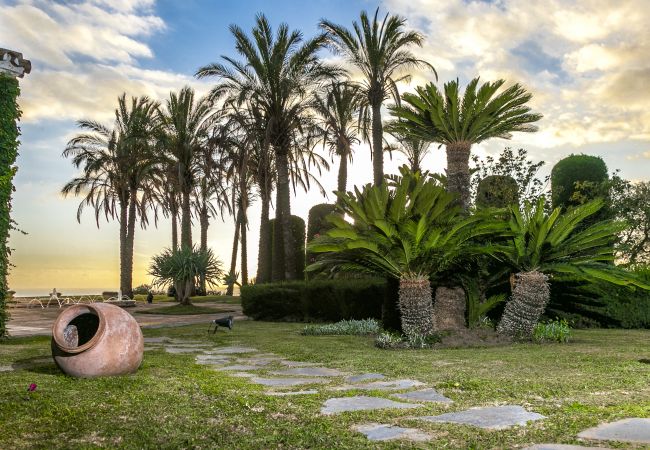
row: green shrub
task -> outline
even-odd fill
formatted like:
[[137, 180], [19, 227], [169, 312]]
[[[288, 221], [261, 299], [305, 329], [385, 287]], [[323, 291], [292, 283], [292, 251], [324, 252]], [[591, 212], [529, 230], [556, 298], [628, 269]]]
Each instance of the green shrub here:
[[148, 294], [151, 290], [152, 289], [151, 285], [143, 284], [138, 286], [133, 289], [133, 294], [136, 295], [144, 295]]
[[337, 279], [335, 280], [316, 280], [307, 282], [297, 281], [243, 286], [241, 290], [242, 307], [245, 314], [257, 320], [282, 320], [305, 321], [316, 320], [333, 322], [343, 320], [371, 318], [381, 320], [382, 305], [386, 284], [385, 280], [371, 279]]
[[431, 335], [413, 334], [407, 336], [392, 332], [384, 332], [379, 334], [375, 340], [375, 346], [384, 349], [402, 349], [407, 348], [416, 349], [431, 348], [435, 343], [440, 342], [440, 336], [436, 334]]
[[559, 161], [553, 168], [551, 172], [551, 179], [552, 201], [553, 208], [560, 207], [564, 208], [584, 203], [596, 197], [605, 196], [601, 188], [608, 179], [607, 167], [602, 158], [595, 156], [580, 154], [582, 155], [571, 155]]
[[375, 346], [379, 348], [386, 349], [390, 349], [403, 347], [404, 343], [401, 334], [396, 333], [392, 332], [383, 332], [377, 336], [375, 342]]
[[[294, 243], [294, 259], [296, 267], [296, 279], [300, 280], [304, 279], [305, 260], [305, 224], [303, 219], [297, 216], [292, 215], [290, 218], [290, 225]], [[272, 253], [271, 257], [272, 265], [272, 279], [275, 281], [283, 280], [285, 267], [283, 257], [278, 257], [284, 255], [284, 249], [281, 235], [276, 236], [275, 218], [269, 221], [269, 231], [272, 244]]]
[[510, 176], [502, 175], [491, 175], [482, 179], [478, 184], [476, 199], [476, 206], [480, 208], [492, 207], [499, 208], [504, 208], [519, 203], [519, 187], [516, 180]]
[[538, 343], [551, 342], [565, 343], [569, 341], [571, 332], [569, 324], [566, 319], [557, 319], [544, 323], [538, 323], [533, 332], [533, 340]]
[[364, 320], [343, 320], [332, 324], [320, 325], [308, 325], [302, 330], [301, 334], [306, 335], [367, 335], [380, 333], [381, 329], [380, 323], [375, 319], [366, 319]]

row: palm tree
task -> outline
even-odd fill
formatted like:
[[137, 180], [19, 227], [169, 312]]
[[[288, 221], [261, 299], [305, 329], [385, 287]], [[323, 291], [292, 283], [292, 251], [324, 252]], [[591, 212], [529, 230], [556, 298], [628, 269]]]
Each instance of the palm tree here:
[[321, 63], [317, 54], [325, 41], [324, 35], [319, 35], [304, 42], [300, 31], [290, 31], [287, 24], [281, 24], [274, 36], [270, 25], [264, 15], [258, 15], [250, 37], [239, 26], [231, 25], [230, 30], [236, 41], [236, 50], [244, 61], [238, 61], [229, 57], [223, 57], [225, 64], [215, 63], [198, 69], [197, 77], [215, 76], [224, 81], [212, 90], [212, 94], [217, 97], [225, 93], [240, 103], [249, 100], [262, 110], [267, 123], [265, 129], [274, 150], [277, 175], [276, 220], [279, 237], [283, 239], [284, 255], [284, 279], [294, 279], [296, 275], [295, 263], [291, 257], [294, 248], [290, 225], [290, 187], [289, 160], [292, 149], [292, 136], [302, 128], [311, 106], [309, 91], [342, 72]]
[[319, 126], [322, 131], [323, 146], [329, 148], [330, 153], [337, 156], [340, 162], [338, 176], [337, 191], [345, 193], [347, 185], [347, 163], [352, 161], [352, 145], [359, 142], [359, 136], [363, 131], [360, 118], [357, 117], [363, 100], [361, 92], [358, 86], [349, 82], [332, 82], [324, 94], [315, 96], [314, 109], [319, 117]]
[[[367, 273], [385, 275], [399, 280], [399, 306], [402, 316], [402, 329], [408, 336], [429, 335], [434, 332], [434, 322], [430, 278], [438, 279], [441, 275], [460, 268], [468, 256], [477, 253], [471, 243], [473, 238], [493, 232], [493, 225], [477, 216], [459, 219], [459, 208], [453, 206], [454, 197], [439, 186], [425, 174], [413, 173], [404, 168], [402, 177], [398, 178], [391, 187], [386, 183], [379, 186], [366, 185], [361, 192], [357, 187], [354, 193], [336, 192], [340, 200], [339, 212], [332, 214], [327, 218], [334, 227], [314, 240], [308, 247], [310, 252], [323, 254], [306, 270], [315, 271]], [[348, 215], [353, 223], [345, 221], [342, 213]]]
[[353, 22], [353, 31], [327, 20], [322, 20], [320, 26], [327, 34], [329, 44], [335, 52], [344, 55], [347, 61], [361, 71], [363, 77], [362, 90], [372, 113], [372, 148], [374, 185], [383, 184], [383, 136], [381, 108], [384, 101], [391, 95], [399, 104], [398, 81], [410, 81], [410, 74], [401, 75], [405, 70], [416, 68], [430, 68], [438, 79], [435, 70], [430, 64], [418, 58], [407, 49], [413, 46], [422, 47], [423, 36], [415, 31], [405, 31], [406, 20], [400, 16], [386, 14], [382, 22], [378, 22], [378, 7], [371, 22], [366, 11], [360, 13], [360, 22]]
[[411, 172], [422, 171], [422, 163], [425, 157], [428, 155], [430, 146], [432, 142], [407, 133], [393, 122], [391, 122], [386, 125], [386, 131], [396, 139], [398, 145], [394, 146], [388, 146], [389, 150], [396, 150], [406, 156]]
[[154, 150], [154, 139], [158, 125], [155, 112], [157, 105], [146, 97], [132, 98], [129, 104], [124, 93], [118, 100], [113, 129], [91, 120], [80, 120], [77, 125], [84, 131], [69, 141], [63, 153], [63, 157], [72, 157], [72, 162], [75, 167], [82, 168], [82, 174], [69, 182], [62, 188], [62, 195], [84, 196], [77, 212], [77, 220], [81, 221], [81, 215], [85, 206], [91, 206], [95, 211], [95, 219], [98, 227], [102, 213], [107, 220], [117, 218], [120, 225], [120, 290], [125, 296], [132, 297], [133, 252], [135, 227], [138, 216], [143, 227], [147, 224], [146, 210], [151, 197], [146, 191], [152, 187], [151, 181], [158, 171], [159, 159]]
[[447, 158], [447, 187], [450, 192], [456, 194], [463, 209], [468, 210], [470, 203], [470, 184], [469, 161], [472, 145], [494, 137], [509, 139], [512, 132], [535, 132], [538, 128], [530, 124], [541, 119], [543, 115], [530, 112], [530, 108], [526, 105], [533, 96], [517, 83], [496, 94], [506, 81], [487, 82], [477, 89], [479, 78], [475, 78], [468, 85], [462, 98], [460, 96], [458, 79], [444, 84], [444, 96], [433, 83], [416, 88], [416, 94], [406, 93], [401, 97], [405, 104], [392, 106], [390, 111], [401, 120], [396, 124], [411, 136], [446, 145]]
[[202, 146], [206, 145], [211, 125], [210, 119], [214, 113], [211, 99], [207, 97], [196, 99], [193, 89], [189, 87], [185, 87], [178, 93], [171, 92], [164, 109], [161, 113], [161, 119], [164, 127], [163, 144], [176, 165], [178, 185], [181, 202], [181, 247], [192, 248], [191, 223], [191, 197], [198, 175], [198, 165]]
[[614, 258], [612, 244], [621, 230], [625, 228], [624, 222], [602, 221], [588, 227], [584, 227], [585, 220], [598, 212], [603, 205], [603, 200], [597, 200], [562, 212], [560, 207], [549, 213], [544, 212], [545, 200], [542, 195], [535, 204], [527, 202], [522, 212], [516, 205], [509, 209], [508, 233], [512, 237], [509, 245], [494, 247], [499, 260], [508, 264], [514, 272], [511, 276], [512, 294], [497, 328], [498, 332], [514, 336], [530, 337], [549, 300], [550, 294], [549, 279], [591, 282], [603, 281], [622, 286], [629, 286], [650, 289], [650, 287], [636, 279], [631, 273], [617, 267], [612, 262]]

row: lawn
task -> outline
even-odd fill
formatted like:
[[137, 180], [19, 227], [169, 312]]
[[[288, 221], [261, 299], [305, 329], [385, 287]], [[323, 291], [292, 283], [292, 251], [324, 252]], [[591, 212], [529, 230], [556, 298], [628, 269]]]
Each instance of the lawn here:
[[234, 310], [230, 308], [209, 307], [192, 305], [175, 304], [170, 306], [163, 306], [156, 308], [145, 310], [134, 311], [138, 314], [151, 314], [174, 315], [183, 315], [206, 314], [214, 314], [227, 312], [231, 312]]
[[[239, 296], [213, 295], [208, 295], [204, 296], [189, 297], [192, 303], [215, 303], [238, 304], [242, 303]], [[166, 295], [154, 295], [153, 303], [166, 302], [175, 302], [175, 299]], [[133, 297], [138, 301], [146, 301], [146, 295], [137, 294]]]
[[[311, 361], [352, 373], [380, 372], [390, 377], [420, 379], [455, 401], [450, 407], [436, 404], [409, 411], [356, 412], [322, 417], [318, 409], [328, 397], [358, 395], [358, 391], [333, 392], [322, 388], [317, 396], [271, 397], [264, 394], [265, 388], [194, 363], [192, 354], [170, 354], [163, 351], [146, 352], [143, 366], [135, 376], [88, 380], [64, 377], [50, 361], [32, 369], [0, 373], [0, 448], [78, 448], [101, 447], [152, 448], [411, 448], [515, 448], [541, 442], [578, 443], [575, 434], [600, 422], [629, 417], [650, 417], [650, 366], [637, 360], [650, 357], [649, 331], [597, 330], [576, 331], [570, 344], [523, 344], [475, 349], [411, 350], [390, 351], [376, 349], [370, 337], [336, 336], [299, 336], [300, 324], [253, 322], [238, 322], [233, 331], [207, 335], [204, 325], [146, 330], [145, 336], [167, 336], [202, 340], [225, 345], [247, 345], [294, 360]], [[525, 427], [499, 431], [486, 431], [457, 425], [425, 423], [408, 418], [417, 415], [430, 415], [479, 405], [518, 404], [548, 417]], [[435, 436], [435, 443], [416, 444], [408, 442], [369, 443], [364, 436], [349, 429], [352, 425], [369, 422], [392, 423], [420, 428]], [[46, 357], [50, 354], [47, 337], [13, 339], [0, 346], [0, 366]], [[35, 393], [26, 392], [30, 382], [39, 385]]]

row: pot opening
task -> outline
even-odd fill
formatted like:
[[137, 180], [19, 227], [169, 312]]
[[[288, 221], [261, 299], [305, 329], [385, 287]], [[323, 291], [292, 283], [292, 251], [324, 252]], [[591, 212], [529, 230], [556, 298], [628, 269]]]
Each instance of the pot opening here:
[[98, 316], [93, 312], [88, 312], [75, 317], [64, 329], [63, 334], [65, 345], [70, 348], [78, 347], [83, 345], [91, 340], [98, 330], [100, 321]]

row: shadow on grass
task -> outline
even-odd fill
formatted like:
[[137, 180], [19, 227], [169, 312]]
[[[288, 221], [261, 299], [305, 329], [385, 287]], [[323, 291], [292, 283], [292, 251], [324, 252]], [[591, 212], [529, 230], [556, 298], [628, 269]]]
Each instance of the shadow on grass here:
[[33, 373], [51, 375], [62, 373], [53, 361], [51, 357], [47, 357], [39, 356], [15, 361], [11, 366], [13, 370], [17, 371], [21, 370]]

